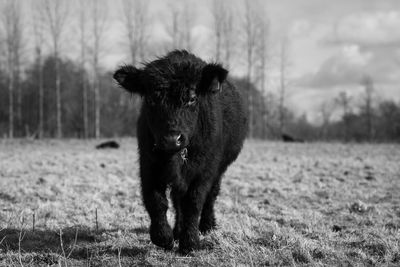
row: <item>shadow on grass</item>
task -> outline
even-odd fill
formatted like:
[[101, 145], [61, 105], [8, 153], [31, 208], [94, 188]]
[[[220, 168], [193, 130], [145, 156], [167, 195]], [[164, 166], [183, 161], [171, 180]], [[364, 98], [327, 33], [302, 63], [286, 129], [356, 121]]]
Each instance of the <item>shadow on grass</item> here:
[[[33, 261], [37, 262], [39, 261], [49, 264], [58, 262], [58, 258], [63, 257], [67, 259], [86, 260], [96, 257], [110, 256], [131, 257], [137, 257], [144, 256], [148, 250], [137, 246], [127, 245], [126, 242], [122, 244], [112, 238], [119, 235], [119, 230], [115, 229], [108, 230], [94, 231], [87, 228], [75, 227], [70, 228], [66, 228], [61, 231], [43, 230], [28, 231], [12, 228], [0, 229], [0, 251], [25, 254], [29, 253], [33, 255]], [[148, 232], [146, 228], [136, 228], [128, 231], [128, 233], [141, 234]]]

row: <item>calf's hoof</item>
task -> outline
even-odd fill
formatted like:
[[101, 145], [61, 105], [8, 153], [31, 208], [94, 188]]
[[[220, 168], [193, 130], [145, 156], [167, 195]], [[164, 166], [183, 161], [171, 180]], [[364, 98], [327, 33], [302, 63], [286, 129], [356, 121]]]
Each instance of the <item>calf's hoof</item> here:
[[173, 230], [174, 241], [175, 240], [179, 240], [181, 231], [180, 227], [176, 226], [175, 226]]
[[208, 233], [216, 228], [216, 224], [215, 219], [207, 219], [209, 220], [204, 219], [200, 221], [199, 228], [200, 232], [204, 235]]
[[199, 246], [200, 242], [198, 234], [194, 234], [190, 235], [185, 235], [180, 238], [179, 243], [179, 253], [185, 255], [186, 255], [195, 250], [199, 249]]
[[172, 250], [174, 245], [174, 240], [172, 230], [170, 226], [169, 225], [165, 225], [159, 226], [151, 225], [150, 228], [150, 236], [151, 240], [154, 244], [167, 250]]

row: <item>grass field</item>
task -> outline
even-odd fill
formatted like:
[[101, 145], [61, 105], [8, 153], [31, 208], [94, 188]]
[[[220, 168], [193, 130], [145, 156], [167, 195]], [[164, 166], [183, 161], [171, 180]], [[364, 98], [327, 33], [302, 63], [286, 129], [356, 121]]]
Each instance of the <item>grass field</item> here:
[[[160, 249], [150, 242], [148, 231], [149, 220], [141, 202], [135, 139], [122, 139], [118, 150], [94, 150], [95, 141], [68, 140], [64, 141], [0, 141], [0, 266], [45, 266], [49, 265], [66, 266], [115, 266], [152, 265], [195, 266], [234, 266], [238, 265], [263, 266], [323, 266], [361, 266], [368, 265], [400, 266], [400, 145], [351, 145], [318, 143], [308, 144], [289, 144], [269, 142], [248, 141], [238, 159], [228, 170], [223, 180], [221, 192], [216, 205], [218, 224], [217, 230], [201, 238], [202, 249], [186, 257]], [[172, 211], [169, 215], [172, 224]]]

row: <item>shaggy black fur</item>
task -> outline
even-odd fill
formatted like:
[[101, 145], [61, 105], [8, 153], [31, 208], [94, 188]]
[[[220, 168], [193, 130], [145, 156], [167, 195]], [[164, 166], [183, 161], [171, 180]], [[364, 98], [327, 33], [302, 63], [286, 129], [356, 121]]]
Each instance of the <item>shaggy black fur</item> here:
[[[242, 147], [247, 131], [247, 113], [238, 90], [226, 80], [228, 71], [218, 64], [208, 64], [186, 51], [172, 51], [164, 57], [148, 63], [141, 69], [126, 65], [115, 72], [114, 77], [118, 84], [130, 92], [140, 94], [144, 99], [138, 123], [138, 142], [140, 158], [140, 172], [143, 200], [151, 219], [150, 236], [153, 243], [166, 249], [172, 249], [174, 239], [178, 239], [180, 253], [187, 253], [199, 247], [199, 229], [203, 234], [215, 228], [214, 204], [220, 189], [221, 177], [228, 167], [237, 157]], [[167, 186], [171, 188], [171, 196], [176, 214], [175, 226], [173, 231], [167, 221], [166, 215], [168, 204], [166, 193]]]

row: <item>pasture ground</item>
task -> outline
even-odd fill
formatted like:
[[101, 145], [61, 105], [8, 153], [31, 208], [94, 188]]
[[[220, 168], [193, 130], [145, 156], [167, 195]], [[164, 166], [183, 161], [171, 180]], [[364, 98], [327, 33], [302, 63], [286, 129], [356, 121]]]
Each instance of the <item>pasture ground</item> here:
[[[238, 265], [261, 266], [329, 266], [400, 265], [400, 145], [352, 144], [289, 144], [270, 142], [248, 141], [238, 159], [228, 170], [223, 180], [221, 192], [216, 205], [218, 224], [217, 230], [201, 238], [202, 249], [186, 257], [160, 249], [150, 242], [148, 232], [149, 219], [141, 203], [139, 183], [136, 144], [136, 139], [121, 139], [119, 150], [94, 150], [97, 141], [63, 140], [30, 141], [20, 140], [0, 140], [0, 266], [119, 266], [147, 265], [200, 266], [233, 266]], [[169, 216], [172, 224], [173, 217], [171, 212]]]

